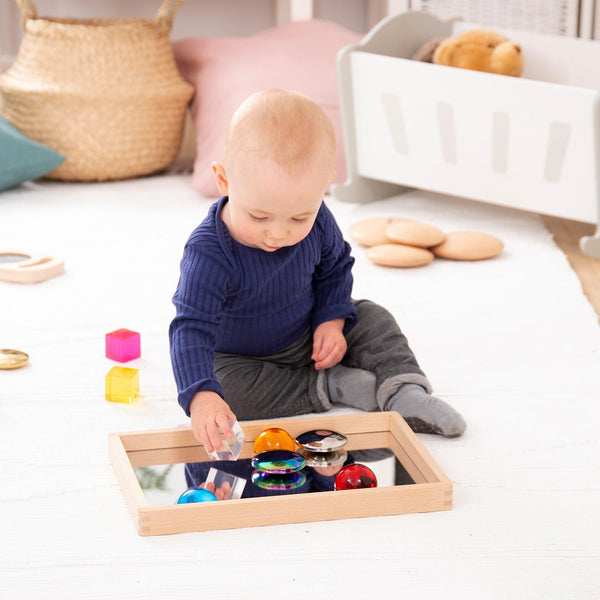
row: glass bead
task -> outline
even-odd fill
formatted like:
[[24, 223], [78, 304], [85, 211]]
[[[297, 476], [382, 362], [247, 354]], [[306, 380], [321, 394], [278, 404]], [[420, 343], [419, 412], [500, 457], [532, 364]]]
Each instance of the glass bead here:
[[289, 433], [283, 429], [274, 427], [265, 430], [256, 437], [254, 444], [254, 453], [256, 454], [272, 450], [285, 450], [294, 451], [296, 447], [295, 441]]
[[284, 474], [269, 473], [261, 471], [253, 471], [251, 481], [257, 486], [263, 489], [279, 491], [294, 489], [298, 488], [306, 482], [306, 475], [301, 471]]
[[131, 368], [114, 366], [105, 376], [105, 397], [108, 401], [124, 403], [133, 403], [135, 399], [139, 394], [139, 370]]
[[372, 488], [377, 487], [377, 480], [375, 475], [371, 469], [364, 465], [357, 463], [344, 467], [337, 475], [334, 481], [334, 490], [345, 490], [365, 488]]
[[221, 451], [213, 450], [213, 452], [207, 453], [210, 458], [217, 461], [234, 461], [238, 459], [241, 453], [245, 439], [245, 435], [238, 421], [233, 419], [229, 419], [228, 423], [233, 434], [233, 438], [226, 438], [221, 430], [220, 432], [221, 444]]
[[345, 450], [329, 452], [311, 452], [304, 449], [303, 454], [306, 460], [306, 466], [313, 467], [320, 467], [324, 468], [337, 466], [344, 463], [347, 458], [347, 454]]
[[247, 480], [241, 477], [236, 476], [212, 467], [209, 470], [208, 475], [204, 483], [207, 488], [213, 487], [215, 495], [222, 495], [222, 500], [233, 499], [241, 499]]
[[301, 454], [286, 450], [272, 450], [263, 452], [252, 458], [252, 467], [259, 471], [276, 474], [283, 474], [292, 473], [301, 470], [305, 465], [305, 459]]
[[105, 334], [105, 354], [107, 358], [120, 362], [128, 362], [141, 356], [140, 343], [140, 333], [123, 328], [109, 333]]
[[204, 488], [197, 487], [195, 488], [190, 488], [181, 494], [176, 504], [182, 504], [217, 501], [218, 499], [216, 495], [212, 492]]
[[307, 450], [314, 452], [330, 452], [344, 447], [347, 442], [347, 438], [343, 435], [337, 432], [325, 429], [318, 429], [305, 432], [299, 435], [296, 439], [296, 443]]

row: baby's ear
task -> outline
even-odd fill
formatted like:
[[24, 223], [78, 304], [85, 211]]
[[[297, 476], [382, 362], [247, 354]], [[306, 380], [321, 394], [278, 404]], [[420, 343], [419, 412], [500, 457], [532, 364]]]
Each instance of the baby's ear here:
[[436, 64], [451, 66], [454, 52], [459, 45], [459, 43], [455, 38], [451, 38], [446, 40], [442, 41], [436, 49], [433, 58], [433, 62]]
[[223, 196], [228, 195], [228, 181], [226, 173], [224, 168], [222, 164], [218, 162], [212, 162], [211, 166], [219, 192]]

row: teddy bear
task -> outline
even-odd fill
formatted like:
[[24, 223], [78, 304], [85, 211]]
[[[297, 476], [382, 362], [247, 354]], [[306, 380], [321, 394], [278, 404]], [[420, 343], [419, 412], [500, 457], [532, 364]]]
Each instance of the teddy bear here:
[[523, 73], [524, 60], [521, 47], [496, 31], [484, 29], [474, 29], [465, 32], [455, 37], [442, 40], [431, 40], [419, 48], [412, 57], [414, 59], [437, 64], [518, 77]]

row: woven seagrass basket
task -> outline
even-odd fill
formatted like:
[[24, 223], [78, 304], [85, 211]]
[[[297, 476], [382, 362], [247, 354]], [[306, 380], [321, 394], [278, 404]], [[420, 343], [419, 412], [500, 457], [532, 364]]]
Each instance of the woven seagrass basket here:
[[26, 136], [55, 150], [68, 159], [46, 177], [54, 179], [88, 181], [119, 179], [148, 174], [164, 169], [175, 159], [180, 147], [187, 105], [193, 94], [193, 87], [183, 80], [176, 66], [169, 37], [175, 12], [184, 0], [164, 0], [154, 19], [64, 19], [39, 17], [32, 0], [15, 0], [23, 14], [24, 36], [15, 62], [0, 78], [3, 116]]

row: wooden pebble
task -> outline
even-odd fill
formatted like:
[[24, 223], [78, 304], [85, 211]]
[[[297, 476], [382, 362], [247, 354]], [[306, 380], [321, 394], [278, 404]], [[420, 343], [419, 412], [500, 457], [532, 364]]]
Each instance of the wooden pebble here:
[[445, 233], [437, 227], [429, 224], [416, 221], [410, 221], [393, 221], [386, 226], [385, 233], [390, 240], [397, 243], [426, 248], [441, 244], [445, 238]]
[[376, 264], [384, 266], [407, 268], [424, 266], [430, 263], [434, 258], [434, 254], [428, 250], [414, 246], [392, 243], [369, 247], [365, 253], [369, 259]]
[[357, 222], [351, 225], [348, 230], [349, 235], [357, 242], [362, 245], [367, 247], [384, 244], [390, 242], [386, 234], [386, 226], [397, 221], [402, 221], [406, 220], [398, 217], [372, 217]]
[[470, 261], [488, 259], [497, 256], [502, 250], [504, 245], [501, 240], [491, 235], [479, 232], [460, 231], [446, 234], [445, 241], [431, 249], [434, 254], [439, 257], [456, 260]]

